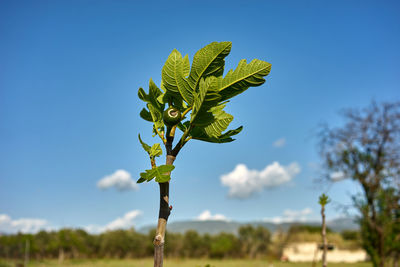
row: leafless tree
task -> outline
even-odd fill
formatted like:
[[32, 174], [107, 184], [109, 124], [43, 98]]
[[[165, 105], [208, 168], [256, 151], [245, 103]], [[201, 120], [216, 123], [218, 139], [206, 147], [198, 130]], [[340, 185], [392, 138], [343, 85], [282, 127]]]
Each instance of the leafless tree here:
[[326, 172], [326, 179], [337, 181], [343, 179], [352, 179], [360, 184], [363, 192], [361, 196], [354, 196], [354, 202], [360, 213], [359, 219], [363, 240], [363, 245], [375, 266], [385, 266], [386, 259], [390, 257], [396, 258], [400, 240], [399, 235], [399, 215], [400, 155], [400, 102], [380, 103], [373, 102], [366, 109], [347, 109], [343, 114], [346, 123], [341, 127], [333, 128], [326, 126], [321, 127], [319, 137], [320, 151]]

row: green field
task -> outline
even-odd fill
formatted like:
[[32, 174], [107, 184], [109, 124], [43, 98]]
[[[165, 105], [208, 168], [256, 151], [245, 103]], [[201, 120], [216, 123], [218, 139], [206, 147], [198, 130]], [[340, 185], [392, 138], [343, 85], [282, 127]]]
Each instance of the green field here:
[[[312, 263], [287, 263], [275, 262], [264, 260], [236, 260], [232, 259], [228, 260], [193, 259], [192, 259], [164, 259], [164, 267], [283, 267], [287, 266], [306, 267], [311, 267]], [[105, 259], [107, 260], [74, 260], [66, 261], [59, 265], [58, 260], [35, 261], [31, 261], [28, 266], [35, 267], [62, 266], [92, 267], [153, 267], [153, 263], [152, 259], [147, 259], [111, 260]], [[353, 264], [335, 263], [329, 263], [329, 267], [333, 266], [337, 267], [341, 266], [362, 267], [370, 267], [373, 265], [369, 263], [357, 263]], [[0, 267], [15, 266], [15, 262], [0, 261]], [[321, 264], [317, 264], [317, 266], [321, 266]]]

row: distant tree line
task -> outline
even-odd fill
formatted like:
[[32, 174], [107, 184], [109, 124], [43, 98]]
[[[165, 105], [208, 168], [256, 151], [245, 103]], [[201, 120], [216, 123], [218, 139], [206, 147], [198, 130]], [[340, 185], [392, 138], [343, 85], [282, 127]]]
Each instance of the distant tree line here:
[[[35, 234], [17, 234], [0, 236], [0, 258], [16, 259], [20, 259], [24, 257], [27, 239], [29, 243], [29, 251], [30, 257], [35, 259], [56, 258], [60, 259], [81, 258], [132, 258], [149, 257], [153, 256], [153, 251], [152, 236], [154, 236], [155, 230], [149, 231], [148, 234], [139, 233], [133, 229], [108, 231], [100, 234], [91, 234], [81, 229], [60, 229], [62, 230], [49, 232], [41, 231]], [[262, 227], [242, 226], [239, 230], [237, 235], [226, 233], [222, 233], [215, 235], [206, 234], [202, 235], [193, 230], [188, 231], [184, 234], [176, 233], [167, 233], [168, 244], [165, 248], [166, 256], [171, 257], [202, 258], [200, 257], [219, 258], [255, 258], [264, 257], [269, 254], [271, 242], [271, 235], [268, 229]]]

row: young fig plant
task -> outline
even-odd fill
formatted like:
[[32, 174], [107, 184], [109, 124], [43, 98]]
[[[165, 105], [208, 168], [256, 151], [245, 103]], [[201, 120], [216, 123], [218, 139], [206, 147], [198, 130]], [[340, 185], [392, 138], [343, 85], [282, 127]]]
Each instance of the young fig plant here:
[[323, 193], [319, 198], [319, 201], [318, 201], [321, 206], [321, 212], [322, 222], [321, 233], [323, 244], [322, 262], [322, 266], [325, 267], [327, 267], [327, 257], [328, 243], [326, 235], [326, 223], [325, 210], [325, 206], [331, 201], [328, 196]]
[[[166, 154], [166, 164], [157, 166], [155, 159], [163, 154], [159, 143], [150, 146], [143, 142], [139, 134], [139, 140], [150, 159], [151, 168], [141, 173], [138, 183], [147, 182], [153, 179], [159, 184], [160, 192], [159, 219], [154, 240], [155, 254], [154, 252], [154, 267], [160, 267], [163, 263], [163, 251], [166, 226], [172, 206], [169, 206], [169, 187], [171, 176], [171, 172], [174, 168], [173, 164], [180, 151], [189, 140], [193, 139], [213, 143], [227, 143], [235, 140], [231, 137], [237, 134], [242, 130], [242, 126], [232, 130], [226, 130], [234, 117], [223, 110], [230, 99], [250, 88], [262, 85], [265, 81], [264, 77], [268, 75], [272, 65], [257, 58], [248, 63], [245, 59], [241, 60], [235, 70], [230, 70], [224, 77], [225, 58], [231, 51], [232, 42], [213, 42], [199, 50], [194, 56], [191, 67], [188, 55], [182, 57], [181, 53], [174, 49], [167, 59], [161, 73], [161, 82], [160, 89], [150, 78], [148, 94], [143, 88], [139, 88], [138, 97], [145, 102], [146, 107], [141, 110], [140, 115], [143, 119], [152, 123], [153, 131], [153, 137], [158, 136], [164, 145]], [[182, 132], [180, 136], [176, 135], [177, 129]]]

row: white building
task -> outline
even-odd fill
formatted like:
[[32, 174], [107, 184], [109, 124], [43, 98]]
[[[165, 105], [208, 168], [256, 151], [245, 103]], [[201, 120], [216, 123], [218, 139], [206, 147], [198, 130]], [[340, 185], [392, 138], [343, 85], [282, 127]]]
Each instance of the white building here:
[[[292, 243], [284, 248], [283, 253], [282, 259], [292, 262], [304, 262], [321, 261], [322, 257], [322, 250], [318, 248], [318, 243], [314, 242], [303, 242], [301, 243]], [[363, 261], [367, 261], [367, 255], [365, 251], [360, 249], [356, 250], [349, 250], [339, 249], [334, 246], [332, 250], [328, 250], [327, 257], [327, 262], [342, 262], [351, 263]]]

